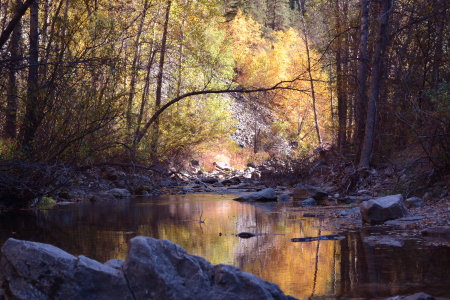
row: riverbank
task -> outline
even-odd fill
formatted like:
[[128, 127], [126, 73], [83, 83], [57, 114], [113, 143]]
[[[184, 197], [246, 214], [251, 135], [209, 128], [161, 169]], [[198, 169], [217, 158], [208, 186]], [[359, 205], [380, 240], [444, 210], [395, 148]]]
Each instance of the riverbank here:
[[[109, 163], [59, 170], [52, 181], [45, 188], [48, 192], [40, 199], [36, 198], [30, 208], [42, 208], [43, 198], [51, 203], [62, 204], [84, 201], [111, 201], [132, 196], [156, 196], [164, 194], [214, 193], [219, 194], [245, 194], [257, 192], [272, 187], [276, 196], [273, 200], [282, 203], [292, 203], [290, 210], [301, 209], [306, 215], [322, 217], [327, 220], [327, 226], [334, 230], [357, 230], [368, 226], [362, 223], [359, 207], [362, 202], [388, 195], [403, 194], [404, 199], [415, 199], [414, 204], [408, 205], [407, 215], [399, 220], [389, 221], [378, 226], [394, 226], [400, 228], [403, 235], [406, 231], [408, 236], [436, 235], [445, 237], [442, 241], [434, 242], [440, 245], [448, 245], [449, 235], [447, 231], [450, 226], [450, 199], [448, 195], [449, 177], [443, 177], [432, 184], [428, 183], [420, 187], [420, 173], [406, 172], [400, 168], [389, 166], [376, 169], [357, 171], [353, 169], [351, 162], [340, 158], [330, 149], [317, 152], [309, 160], [299, 161], [286, 161], [274, 160], [259, 164], [252, 162], [244, 169], [236, 169], [225, 162], [214, 162], [213, 171], [207, 172], [201, 162], [193, 160], [178, 169], [167, 169], [137, 165]], [[324, 196], [317, 202], [310, 203], [312, 195], [304, 195], [298, 191], [298, 185], [311, 187], [321, 192]], [[442, 228], [440, 232], [429, 231], [433, 227]], [[9, 209], [3, 206], [0, 212]]]

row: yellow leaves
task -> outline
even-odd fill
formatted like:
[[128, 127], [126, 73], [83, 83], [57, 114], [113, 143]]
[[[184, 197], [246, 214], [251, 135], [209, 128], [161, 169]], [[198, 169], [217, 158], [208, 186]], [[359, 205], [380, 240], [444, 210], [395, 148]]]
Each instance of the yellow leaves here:
[[[275, 31], [268, 35], [264, 35], [261, 29], [262, 25], [256, 22], [250, 17], [245, 16], [239, 11], [233, 21], [229, 22], [228, 27], [229, 36], [232, 41], [237, 75], [235, 79], [240, 85], [249, 88], [267, 88], [284, 81], [284, 89], [258, 95], [259, 100], [274, 108], [280, 118], [289, 123], [287, 135], [292, 136], [295, 132], [300, 139], [307, 136], [314, 123], [312, 111], [312, 94], [308, 66], [308, 59], [304, 37], [296, 30], [292, 28], [284, 31]], [[318, 62], [320, 58], [319, 54], [309, 48], [309, 58], [312, 63], [311, 69], [314, 85], [316, 105], [321, 113], [320, 117], [325, 121], [320, 123], [326, 124], [325, 119], [329, 119], [330, 113], [327, 104], [329, 97], [328, 81], [327, 76]], [[302, 136], [298, 136], [303, 129]]]
[[229, 35], [231, 40], [232, 38], [237, 71], [243, 75], [250, 72], [246, 69], [249, 64], [260, 64], [262, 59], [261, 54], [264, 54], [264, 39], [262, 38], [261, 25], [255, 21], [249, 16], [244, 16], [240, 10], [233, 21], [229, 23], [227, 28]]
[[238, 75], [238, 81], [246, 86], [259, 87], [265, 87], [275, 84], [280, 81], [293, 79], [298, 69], [293, 69], [292, 66], [298, 66], [298, 58], [303, 50], [301, 39], [296, 31], [292, 29], [285, 31], [276, 31], [269, 38], [264, 38], [261, 29], [261, 25], [255, 21], [250, 17], [244, 16], [240, 10], [234, 20], [229, 24], [228, 29], [229, 35], [232, 40]]

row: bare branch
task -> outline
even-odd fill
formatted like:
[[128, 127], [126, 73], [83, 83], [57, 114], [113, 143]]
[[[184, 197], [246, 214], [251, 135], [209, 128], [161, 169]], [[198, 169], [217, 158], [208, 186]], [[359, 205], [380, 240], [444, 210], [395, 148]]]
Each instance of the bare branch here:
[[282, 85], [285, 84], [292, 83], [300, 79], [298, 77], [292, 80], [279, 82], [273, 86], [268, 88], [260, 88], [247, 90], [245, 89], [235, 89], [213, 90], [205, 90], [197, 91], [186, 93], [175, 98], [165, 104], [158, 109], [147, 122], [145, 126], [141, 132], [136, 136], [132, 146], [136, 147], [145, 135], [150, 127], [158, 118], [165, 110], [174, 104], [184, 99], [192, 96], [210, 94], [238, 93], [247, 93], [264, 92], [278, 89], [282, 89], [293, 90], [306, 93], [306, 90], [297, 89], [292, 87], [284, 86]]

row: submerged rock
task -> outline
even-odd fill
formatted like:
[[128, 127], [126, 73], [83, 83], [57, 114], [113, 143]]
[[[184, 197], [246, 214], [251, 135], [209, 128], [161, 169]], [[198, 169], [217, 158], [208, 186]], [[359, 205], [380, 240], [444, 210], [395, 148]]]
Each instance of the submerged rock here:
[[167, 240], [162, 240], [146, 237], [136, 237], [131, 239], [125, 261], [111, 260], [103, 264], [83, 256], [76, 257], [58, 248], [47, 244], [9, 239], [2, 248], [3, 257], [0, 262], [0, 283], [4, 290], [0, 290], [0, 298], [11, 299], [126, 299], [150, 299], [167, 300], [210, 299], [225, 300], [232, 299], [251, 300], [268, 299], [291, 300], [296, 298], [285, 295], [276, 284], [265, 281], [254, 275], [242, 271], [236, 267], [222, 264], [213, 265], [203, 258], [187, 254], [183, 248]]

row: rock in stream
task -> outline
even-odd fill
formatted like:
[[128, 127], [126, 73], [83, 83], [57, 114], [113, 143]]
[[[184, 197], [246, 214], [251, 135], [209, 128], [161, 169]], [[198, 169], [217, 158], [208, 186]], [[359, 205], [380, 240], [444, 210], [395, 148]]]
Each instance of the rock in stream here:
[[145, 299], [172, 300], [205, 299], [226, 300], [230, 299], [251, 300], [271, 299], [286, 300], [296, 299], [284, 294], [276, 284], [261, 279], [236, 267], [222, 264], [213, 265], [204, 258], [187, 254], [184, 249], [170, 241], [139, 236], [130, 240], [126, 260], [111, 260], [103, 264], [83, 256], [76, 257], [56, 247], [41, 243], [11, 239], [7, 240], [2, 249], [3, 256], [0, 262], [0, 281], [4, 290], [0, 290], [0, 297], [7, 299], [82, 299], [87, 300], [92, 299]]

